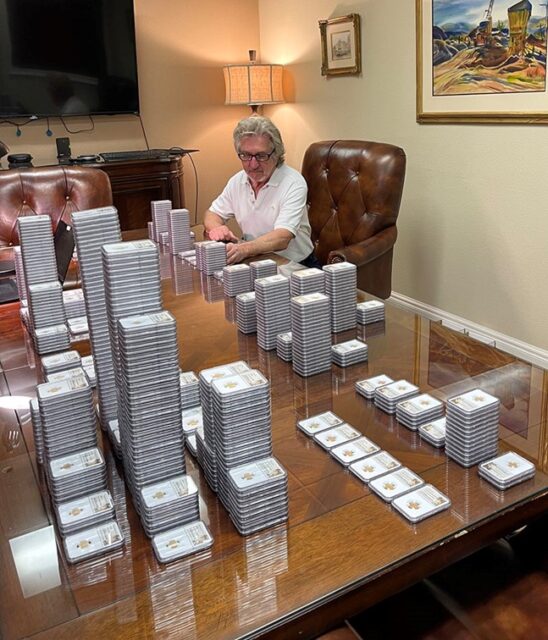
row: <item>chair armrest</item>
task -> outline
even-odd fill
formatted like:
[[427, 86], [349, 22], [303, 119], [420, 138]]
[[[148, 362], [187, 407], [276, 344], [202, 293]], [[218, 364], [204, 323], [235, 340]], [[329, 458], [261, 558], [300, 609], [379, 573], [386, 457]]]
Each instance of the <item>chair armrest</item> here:
[[328, 260], [328, 264], [347, 261], [354, 264], [359, 267], [368, 263], [378, 258], [393, 248], [397, 237], [397, 229], [394, 224], [367, 239], [349, 246], [334, 250], [329, 253]]

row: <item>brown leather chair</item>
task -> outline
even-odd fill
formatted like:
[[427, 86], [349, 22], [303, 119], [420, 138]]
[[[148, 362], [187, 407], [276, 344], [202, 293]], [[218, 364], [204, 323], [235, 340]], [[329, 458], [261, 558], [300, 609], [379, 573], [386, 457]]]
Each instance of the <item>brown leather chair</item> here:
[[[68, 166], [49, 166], [51, 167], [18, 169], [0, 171], [0, 248], [19, 245], [17, 222], [18, 217], [40, 214], [47, 214], [51, 216], [54, 232], [60, 220], [71, 225], [71, 214], [76, 211], [112, 205], [112, 192], [109, 177], [102, 171], [90, 167]], [[4, 252], [0, 252], [0, 256], [4, 259]]]
[[393, 145], [366, 141], [334, 140], [314, 143], [307, 149], [303, 160], [302, 173], [308, 185], [309, 216], [316, 256], [322, 264], [346, 261], [356, 264], [358, 288], [384, 299], [390, 297], [393, 247], [397, 236], [396, 221], [398, 216], [405, 176], [406, 156], [402, 149]]

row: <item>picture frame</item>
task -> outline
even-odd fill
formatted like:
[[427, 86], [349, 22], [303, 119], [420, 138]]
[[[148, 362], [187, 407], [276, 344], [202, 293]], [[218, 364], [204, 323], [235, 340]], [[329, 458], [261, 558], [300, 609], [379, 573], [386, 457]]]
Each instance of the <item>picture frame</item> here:
[[361, 50], [360, 27], [360, 14], [350, 14], [345, 16], [319, 21], [321, 40], [322, 62], [321, 71], [322, 75], [344, 75], [359, 74], [361, 70]]
[[[505, 66], [493, 64], [483, 84], [481, 75], [486, 67], [474, 66], [474, 57], [467, 68], [458, 68], [458, 61], [455, 55], [452, 67], [443, 78], [444, 68], [438, 61], [434, 66], [434, 52], [439, 55], [439, 47], [443, 48], [447, 40], [440, 40], [440, 26], [435, 24], [434, 15], [449, 4], [440, 0], [416, 0], [416, 119], [419, 124], [466, 124], [483, 123], [506, 124], [548, 124], [548, 81], [546, 77], [546, 28], [544, 28], [544, 48], [531, 46], [529, 39], [524, 50], [524, 63], [518, 71], [523, 75], [523, 83], [516, 82], [515, 64], [508, 64], [508, 73], [504, 75]], [[479, 56], [487, 51], [481, 45], [493, 44], [491, 53], [506, 49], [511, 53], [510, 6], [511, 2], [502, 8], [508, 17], [506, 22], [504, 14], [489, 14], [489, 3], [485, 2], [480, 8], [480, 19], [473, 23], [473, 30], [458, 35], [463, 39], [456, 45], [472, 50]], [[470, 20], [470, 13], [465, 15], [464, 10], [475, 9], [479, 3], [465, 0], [454, 4], [463, 12], [462, 17]], [[479, 38], [487, 32], [490, 39], [487, 43]], [[467, 79], [472, 77], [475, 86], [466, 85]], [[530, 23], [538, 26], [540, 19], [534, 15], [535, 21]], [[460, 55], [472, 54], [468, 51], [459, 51]], [[528, 27], [526, 22], [524, 34], [528, 36]], [[479, 83], [475, 73], [476, 68], [480, 76]], [[450, 81], [444, 82], [449, 76], [450, 71], [452, 76]], [[528, 60], [532, 69], [526, 69]], [[452, 24], [460, 24], [457, 19]]]

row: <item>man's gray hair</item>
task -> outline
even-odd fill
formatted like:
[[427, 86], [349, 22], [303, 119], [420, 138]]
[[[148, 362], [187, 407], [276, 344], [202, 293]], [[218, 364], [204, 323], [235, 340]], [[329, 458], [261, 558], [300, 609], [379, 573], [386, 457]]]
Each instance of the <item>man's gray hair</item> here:
[[270, 119], [263, 116], [251, 116], [240, 121], [234, 130], [233, 134], [234, 146], [238, 154], [240, 151], [240, 142], [244, 137], [251, 136], [265, 136], [269, 138], [273, 144], [278, 166], [282, 165], [285, 160], [285, 147], [279, 130]]

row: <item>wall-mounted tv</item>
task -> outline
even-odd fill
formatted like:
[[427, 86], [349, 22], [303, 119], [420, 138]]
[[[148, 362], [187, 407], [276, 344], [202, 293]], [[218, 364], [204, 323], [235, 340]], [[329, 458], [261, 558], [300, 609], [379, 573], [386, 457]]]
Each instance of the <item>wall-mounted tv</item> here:
[[139, 114], [139, 104], [133, 0], [0, 0], [0, 118], [114, 114]]

